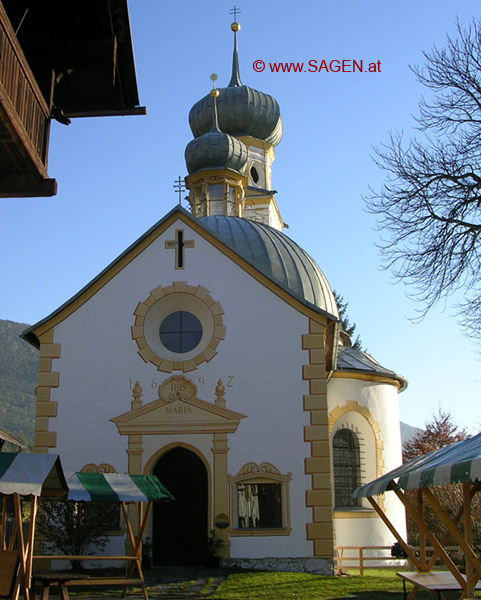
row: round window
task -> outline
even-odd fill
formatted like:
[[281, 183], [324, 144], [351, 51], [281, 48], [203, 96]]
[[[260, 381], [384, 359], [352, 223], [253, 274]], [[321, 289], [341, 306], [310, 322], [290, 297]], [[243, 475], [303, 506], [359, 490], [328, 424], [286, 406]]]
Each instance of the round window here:
[[255, 160], [250, 163], [249, 172], [251, 184], [257, 187], [262, 188], [265, 184], [265, 167], [259, 160]]
[[196, 348], [201, 340], [203, 331], [200, 320], [192, 313], [185, 311], [177, 311], [168, 315], [162, 322], [159, 329], [160, 340], [164, 347], [175, 353], [186, 353]]

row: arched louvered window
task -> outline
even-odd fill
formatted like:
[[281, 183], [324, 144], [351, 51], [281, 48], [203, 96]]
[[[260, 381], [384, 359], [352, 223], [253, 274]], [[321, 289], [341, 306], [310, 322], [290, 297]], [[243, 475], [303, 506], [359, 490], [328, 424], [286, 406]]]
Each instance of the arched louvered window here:
[[350, 429], [341, 429], [334, 435], [333, 442], [333, 460], [334, 482], [335, 506], [338, 507], [359, 506], [359, 500], [352, 497], [352, 492], [361, 485], [360, 476], [360, 456], [359, 441], [356, 435]]

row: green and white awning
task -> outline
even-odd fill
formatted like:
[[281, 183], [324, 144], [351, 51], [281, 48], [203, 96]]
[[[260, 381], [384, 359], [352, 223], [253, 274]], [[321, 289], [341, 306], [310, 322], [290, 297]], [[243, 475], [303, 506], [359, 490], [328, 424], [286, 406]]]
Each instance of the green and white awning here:
[[0, 452], [0, 494], [8, 495], [17, 493], [23, 496], [31, 495], [38, 496], [56, 496], [64, 494], [67, 488], [59, 456], [55, 454], [14, 453]]
[[174, 500], [172, 496], [155, 475], [134, 475], [114, 473], [85, 473], [77, 472], [67, 477], [67, 484], [69, 489], [68, 500], [83, 501], [110, 502], [134, 502], [163, 501]]
[[371, 497], [384, 493], [389, 487], [391, 481], [397, 481], [397, 485], [404, 490], [411, 489], [416, 489], [451, 483], [481, 481], [481, 432], [474, 437], [444, 447], [411, 460], [390, 472], [371, 482], [356, 489], [353, 495], [355, 497]]

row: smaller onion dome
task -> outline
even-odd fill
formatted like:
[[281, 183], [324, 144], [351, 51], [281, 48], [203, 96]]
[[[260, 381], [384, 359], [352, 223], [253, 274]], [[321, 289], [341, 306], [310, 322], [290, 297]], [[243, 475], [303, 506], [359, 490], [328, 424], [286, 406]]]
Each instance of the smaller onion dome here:
[[[187, 168], [189, 175], [204, 169], [221, 169], [226, 168], [241, 173], [246, 165], [248, 154], [247, 146], [241, 141], [228, 134], [224, 133], [218, 127], [217, 100], [220, 91], [214, 88], [209, 95], [212, 99], [210, 109], [212, 122], [210, 131], [191, 141], [187, 146], [185, 152], [185, 159]], [[211, 77], [214, 83], [217, 77], [214, 73]]]
[[211, 131], [191, 141], [187, 146], [185, 152], [185, 159], [187, 168], [189, 175], [194, 173], [203, 169], [216, 169], [227, 168], [242, 173], [247, 161], [248, 155], [247, 148], [243, 142], [227, 134], [217, 131]]

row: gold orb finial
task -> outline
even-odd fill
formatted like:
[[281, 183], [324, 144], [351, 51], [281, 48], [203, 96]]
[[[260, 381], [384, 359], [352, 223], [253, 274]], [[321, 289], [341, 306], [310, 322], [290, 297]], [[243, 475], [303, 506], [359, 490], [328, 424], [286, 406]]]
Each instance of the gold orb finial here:
[[218, 97], [220, 93], [218, 89], [215, 88], [215, 83], [218, 78], [217, 74], [216, 73], [212, 73], [210, 76], [210, 79], [212, 82], [213, 89], [210, 92], [210, 96], [214, 97]]
[[231, 25], [231, 29], [233, 32], [237, 32], [240, 31], [241, 27], [239, 23], [237, 22], [233, 22]]

